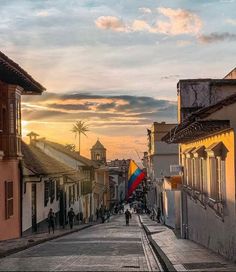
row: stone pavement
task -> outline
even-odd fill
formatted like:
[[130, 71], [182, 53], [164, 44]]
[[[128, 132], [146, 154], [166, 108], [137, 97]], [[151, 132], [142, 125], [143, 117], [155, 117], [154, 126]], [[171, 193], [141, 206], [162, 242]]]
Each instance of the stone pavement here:
[[173, 231], [167, 227], [157, 223], [158, 222], [153, 221], [146, 215], [140, 215], [140, 220], [146, 231], [151, 242], [155, 248], [155, 252], [159, 255], [161, 263], [163, 262], [166, 269], [170, 270], [183, 271], [236, 271], [236, 264], [232, 263], [221, 256], [204, 247], [189, 240], [182, 239], [178, 239], [175, 235]]
[[112, 216], [111, 222], [95, 225], [91, 227], [35, 246], [9, 256], [5, 258], [0, 259], [0, 271], [89, 271], [160, 271], [157, 260], [151, 248], [145, 233], [136, 214], [133, 215], [129, 226], [125, 226], [125, 219], [124, 214]]
[[72, 230], [67, 227], [64, 229], [56, 229], [54, 233], [55, 234], [49, 234], [46, 232], [29, 235], [16, 239], [12, 239], [4, 241], [0, 241], [0, 258], [4, 257], [9, 255], [20, 251], [36, 245], [62, 236], [87, 228], [93, 225], [94, 224], [84, 224], [80, 225], [75, 225]]

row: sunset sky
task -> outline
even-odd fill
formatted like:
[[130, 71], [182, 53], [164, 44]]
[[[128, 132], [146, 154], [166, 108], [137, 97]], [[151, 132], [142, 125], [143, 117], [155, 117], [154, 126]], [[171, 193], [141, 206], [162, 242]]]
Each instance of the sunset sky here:
[[190, 78], [221, 78], [236, 66], [236, 1], [232, 0], [120, 0], [0, 0], [0, 37], [1, 51], [14, 60], [44, 86], [48, 89], [42, 96], [24, 97], [22, 107], [24, 136], [32, 130], [46, 138], [64, 144], [77, 142], [71, 131], [72, 125], [76, 120], [86, 120], [90, 128], [89, 136], [82, 138], [82, 154], [89, 157], [89, 150], [98, 137], [107, 149], [108, 159], [132, 157], [137, 160], [137, 152], [141, 157], [146, 148], [146, 129], [155, 121], [176, 122], [176, 85], [179, 79]]

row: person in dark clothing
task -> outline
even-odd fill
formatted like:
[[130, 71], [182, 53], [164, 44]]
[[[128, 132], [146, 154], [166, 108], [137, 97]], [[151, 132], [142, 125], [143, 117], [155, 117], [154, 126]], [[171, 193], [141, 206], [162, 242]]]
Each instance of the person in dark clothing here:
[[129, 210], [127, 209], [125, 212], [126, 226], [129, 226], [129, 221], [131, 218], [131, 214]]
[[54, 233], [55, 225], [55, 215], [51, 207], [48, 214], [48, 220], [47, 218], [48, 222], [48, 231], [49, 235], [50, 233], [51, 228], [53, 233]]
[[68, 213], [68, 219], [71, 230], [73, 227], [75, 214], [73, 210], [73, 209], [72, 207]]
[[161, 211], [160, 207], [158, 207], [157, 212], [157, 222], [160, 223]]
[[96, 217], [98, 221], [99, 218], [99, 211], [97, 207], [96, 212]]

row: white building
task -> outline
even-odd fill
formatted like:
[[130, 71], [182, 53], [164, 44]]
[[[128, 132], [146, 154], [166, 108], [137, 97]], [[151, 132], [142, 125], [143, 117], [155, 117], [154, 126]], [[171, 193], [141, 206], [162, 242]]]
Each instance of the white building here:
[[169, 145], [161, 140], [163, 136], [171, 130], [176, 124], [166, 124], [165, 122], [157, 123], [159, 122], [154, 122], [149, 130], [148, 128], [148, 152], [145, 152], [144, 158], [143, 160], [144, 166], [147, 170], [147, 180], [149, 189], [147, 196], [147, 205], [149, 209], [153, 209], [156, 214], [158, 206], [161, 210], [163, 216], [164, 214], [164, 210], [162, 188], [165, 176], [169, 176], [174, 173], [170, 173], [170, 165], [178, 164], [178, 144]]
[[65, 223], [69, 204], [78, 212], [74, 204], [80, 193], [77, 189], [77, 180], [73, 169], [57, 161], [43, 153], [40, 149], [33, 145], [27, 145], [22, 142], [23, 166], [23, 177], [22, 200], [22, 232], [30, 232], [41, 231], [47, 228], [47, 220], [49, 209], [52, 208], [56, 216], [56, 225], [64, 225]]

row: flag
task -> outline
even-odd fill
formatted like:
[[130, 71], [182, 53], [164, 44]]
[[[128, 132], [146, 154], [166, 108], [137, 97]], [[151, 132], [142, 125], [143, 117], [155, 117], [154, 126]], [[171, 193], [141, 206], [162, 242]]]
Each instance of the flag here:
[[144, 173], [137, 165], [132, 159], [130, 162], [128, 174], [128, 195], [127, 197], [131, 196], [132, 192], [135, 190], [145, 177], [145, 175]]

